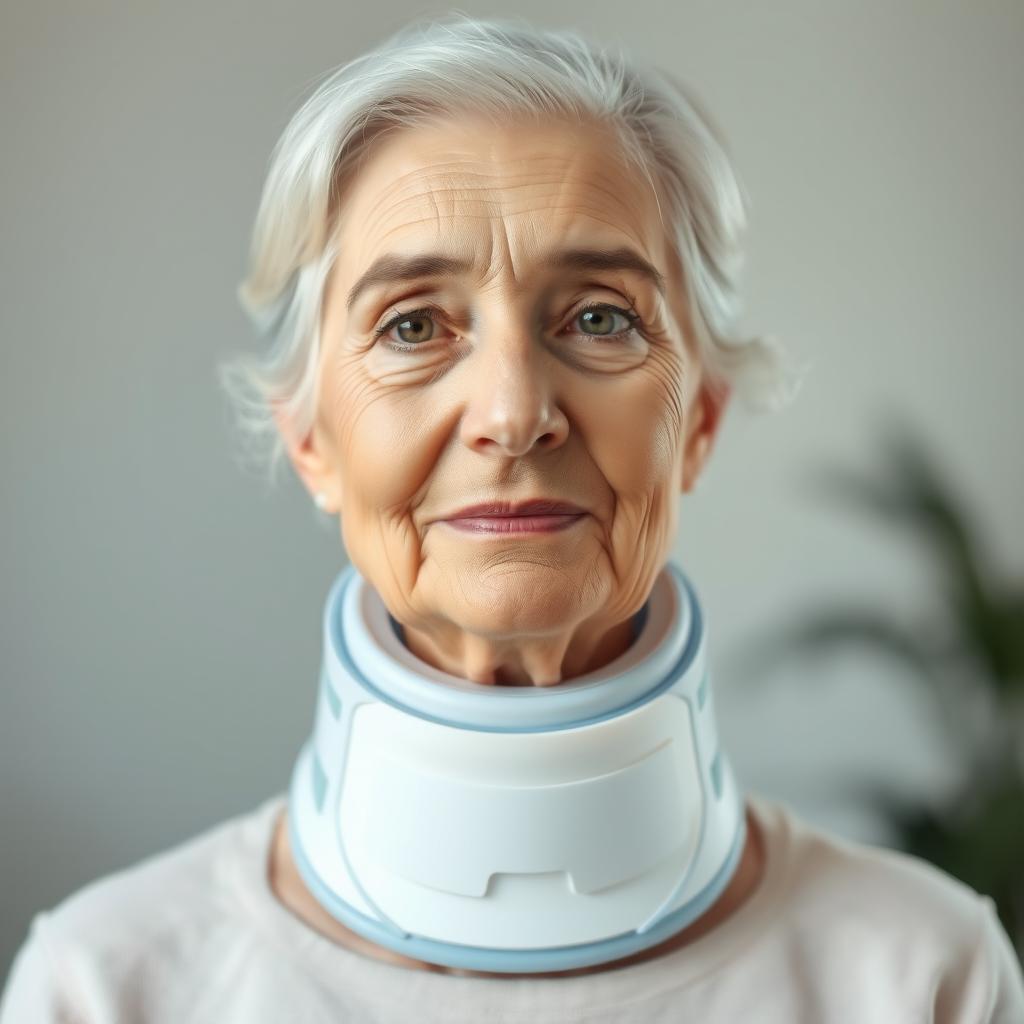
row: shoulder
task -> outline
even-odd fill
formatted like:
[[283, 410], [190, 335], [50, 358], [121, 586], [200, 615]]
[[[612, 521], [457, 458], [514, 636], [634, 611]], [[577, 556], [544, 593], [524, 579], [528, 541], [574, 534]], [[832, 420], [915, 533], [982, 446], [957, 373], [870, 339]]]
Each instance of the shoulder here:
[[[782, 912], [791, 946], [812, 961], [846, 966], [847, 976], [871, 979], [875, 985], [890, 978], [894, 989], [912, 990], [926, 997], [935, 1020], [1024, 1020], [1024, 986], [1017, 957], [997, 915], [992, 899], [924, 860], [900, 851], [846, 839], [809, 823], [781, 802], [753, 795], [748, 803], [764, 830], [769, 856], [776, 856], [777, 880], [786, 889]], [[1003, 1006], [1011, 1008], [1013, 1016], [1001, 1016]]]
[[273, 822], [286, 797], [280, 793], [247, 812], [227, 819], [166, 850], [98, 878], [51, 907], [36, 914], [23, 945], [18, 949], [0, 1000], [0, 1024], [19, 1024], [23, 1021], [107, 1021], [140, 1019], [142, 1008], [156, 1020], [183, 1020], [181, 1009], [223, 964], [227, 953], [252, 938], [243, 906], [265, 879], [266, 857]]
[[28, 1020], [79, 1019], [86, 1011], [95, 1020], [121, 1019], [122, 999], [135, 999], [145, 985], [162, 987], [186, 965], [200, 963], [228, 939], [224, 932], [240, 920], [239, 907], [251, 888], [260, 884], [272, 826], [285, 795], [277, 794], [250, 810], [216, 824], [163, 851], [92, 881], [33, 918], [26, 940], [18, 952], [0, 1003], [0, 1022]]
[[766, 833], [769, 849], [784, 860], [783, 866], [797, 906], [813, 907], [816, 911], [833, 910], [845, 920], [890, 921], [893, 926], [937, 928], [940, 932], [958, 928], [977, 919], [979, 895], [974, 889], [928, 862], [898, 850], [848, 839], [809, 822], [783, 802], [756, 796], [749, 800]]
[[122, 988], [144, 971], [153, 975], [197, 954], [225, 919], [237, 918], [236, 905], [263, 866], [258, 857], [265, 850], [275, 810], [283, 803], [284, 795], [275, 795], [252, 810], [226, 819], [163, 851], [101, 877], [75, 891], [54, 906], [35, 915], [13, 971], [7, 998], [16, 1006], [19, 999], [70, 999], [73, 1005], [103, 1005], [107, 992]]

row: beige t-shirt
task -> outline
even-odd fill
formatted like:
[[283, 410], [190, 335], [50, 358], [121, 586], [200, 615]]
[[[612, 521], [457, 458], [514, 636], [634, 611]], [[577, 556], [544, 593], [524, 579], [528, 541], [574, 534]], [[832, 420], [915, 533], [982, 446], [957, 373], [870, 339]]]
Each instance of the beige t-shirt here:
[[699, 1021], [703, 1024], [922, 1024], [926, 1022], [1024, 1024], [1024, 985], [1019, 964], [990, 900], [919, 859], [833, 837], [800, 820], [783, 804], [750, 794], [747, 802], [765, 832], [766, 870], [758, 888], [738, 910], [704, 936], [665, 956], [616, 969], [566, 978], [473, 978], [411, 970], [346, 950], [308, 926], [276, 899], [267, 877], [272, 830], [286, 799], [283, 792], [167, 851], [93, 882], [35, 918], [13, 965], [0, 1007], [0, 1024], [279, 1024], [428, 1024], [432, 1022], [546, 1024]]

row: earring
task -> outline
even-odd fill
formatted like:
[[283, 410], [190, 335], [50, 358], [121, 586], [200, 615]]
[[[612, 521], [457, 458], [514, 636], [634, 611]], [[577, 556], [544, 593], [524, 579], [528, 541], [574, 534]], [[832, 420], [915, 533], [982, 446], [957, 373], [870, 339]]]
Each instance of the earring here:
[[317, 492], [314, 497], [314, 501], [317, 507], [322, 511], [328, 511], [328, 500], [327, 495], [323, 492]]

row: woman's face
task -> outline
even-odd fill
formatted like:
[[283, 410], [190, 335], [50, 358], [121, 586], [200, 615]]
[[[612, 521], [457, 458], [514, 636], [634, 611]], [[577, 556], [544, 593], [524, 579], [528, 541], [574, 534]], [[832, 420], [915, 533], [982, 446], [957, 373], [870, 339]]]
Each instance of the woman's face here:
[[[348, 556], [405, 628], [407, 646], [435, 667], [480, 683], [549, 685], [610, 662], [631, 643], [629, 617], [642, 606], [671, 549], [681, 492], [690, 490], [710, 450], [721, 412], [703, 387], [679, 264], [647, 180], [625, 163], [608, 128], [570, 123], [491, 125], [460, 118], [379, 138], [343, 196], [338, 258], [325, 294], [317, 417], [312, 434], [288, 447], [297, 470], [312, 492], [323, 492], [339, 517]], [[536, 497], [571, 502], [585, 511], [559, 530], [475, 534], [446, 521], [466, 505], [495, 500], [517, 502]]]

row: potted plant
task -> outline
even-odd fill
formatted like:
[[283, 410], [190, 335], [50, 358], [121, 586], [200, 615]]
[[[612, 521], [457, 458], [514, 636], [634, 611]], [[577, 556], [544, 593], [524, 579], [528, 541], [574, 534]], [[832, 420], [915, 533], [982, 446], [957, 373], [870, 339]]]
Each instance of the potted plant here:
[[[1024, 581], [1000, 581], [984, 558], [968, 514], [914, 432], [892, 418], [884, 424], [884, 463], [877, 472], [865, 474], [841, 467], [823, 467], [810, 478], [818, 493], [905, 532], [931, 561], [940, 584], [911, 615], [867, 601], [801, 612], [794, 622], [773, 626], [742, 652], [739, 663], [760, 675], [791, 659], [834, 650], [839, 645], [866, 645], [910, 667], [942, 714], [951, 748], [956, 748], [963, 771], [953, 794], [938, 803], [912, 799], [874, 783], [864, 795], [893, 827], [900, 848], [924, 858], [993, 898], [1008, 934], [1024, 960]], [[980, 728], [969, 726], [978, 719], [967, 712], [980, 706], [988, 711]]]

